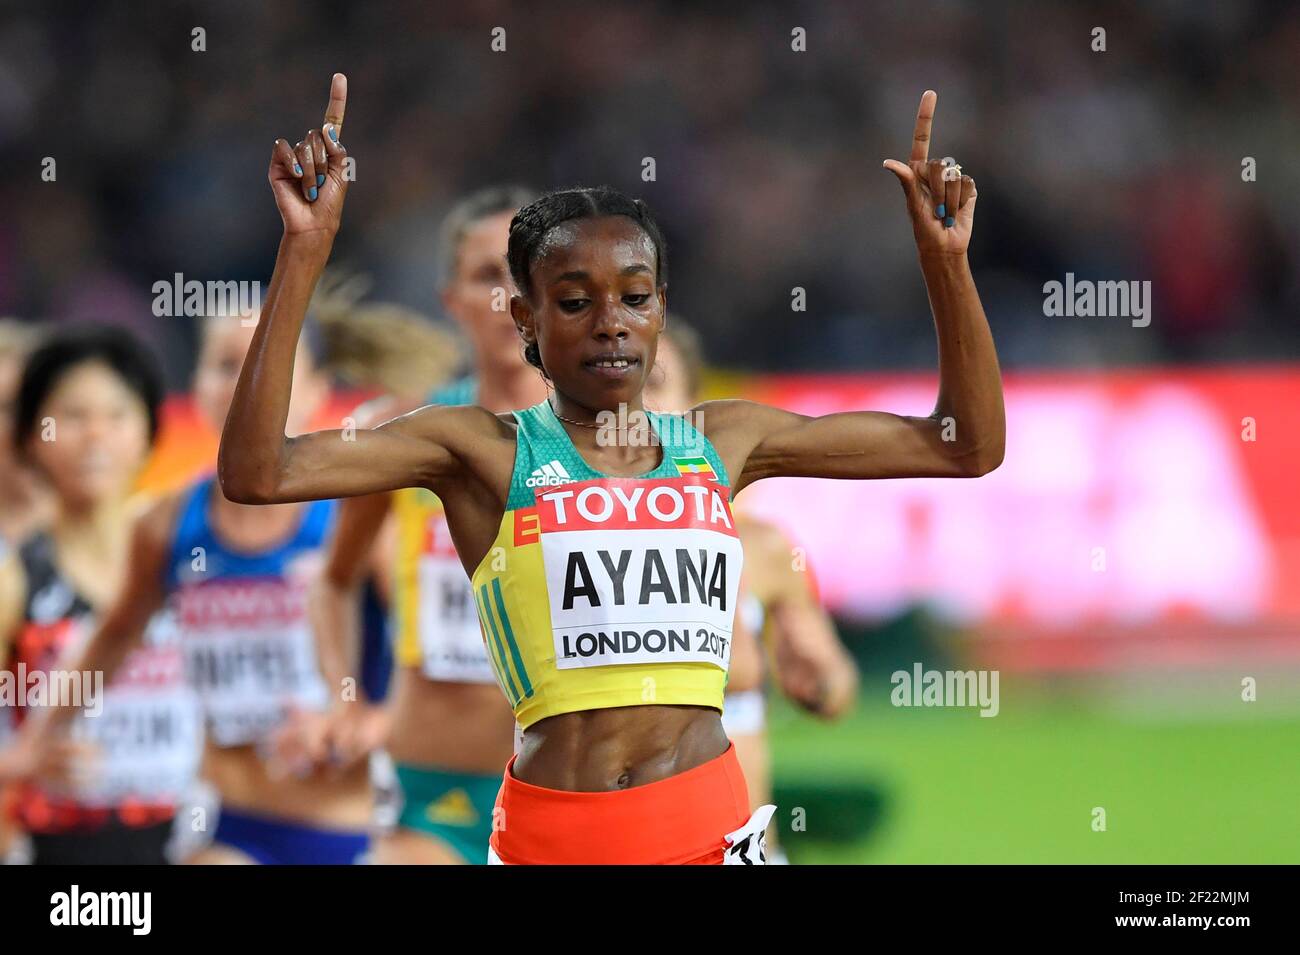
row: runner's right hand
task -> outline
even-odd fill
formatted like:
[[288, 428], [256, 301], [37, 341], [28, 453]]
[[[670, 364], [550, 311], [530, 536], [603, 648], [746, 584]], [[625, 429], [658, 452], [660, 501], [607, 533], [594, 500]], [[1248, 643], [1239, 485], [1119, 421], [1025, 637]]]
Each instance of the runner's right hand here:
[[276, 778], [295, 777], [301, 778], [311, 775], [326, 763], [328, 752], [327, 738], [328, 718], [326, 714], [299, 708], [291, 704], [282, 723], [276, 728], [267, 741], [267, 765], [269, 774]]
[[344, 161], [348, 155], [339, 138], [346, 106], [347, 82], [344, 74], [336, 73], [333, 77], [324, 126], [308, 131], [304, 138], [293, 146], [283, 139], [276, 139], [267, 175], [283, 222], [285, 235], [317, 235], [331, 239], [338, 232], [347, 184], [344, 174]]
[[383, 746], [386, 741], [390, 724], [387, 710], [381, 706], [365, 703], [350, 703], [339, 707], [331, 714], [327, 737], [331, 765], [338, 771], [344, 771]]

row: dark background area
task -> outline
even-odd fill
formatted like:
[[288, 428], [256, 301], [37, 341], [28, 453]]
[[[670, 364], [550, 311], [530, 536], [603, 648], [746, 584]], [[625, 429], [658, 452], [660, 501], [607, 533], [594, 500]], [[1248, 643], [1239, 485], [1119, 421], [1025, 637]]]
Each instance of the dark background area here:
[[[264, 176], [272, 142], [320, 124], [331, 72], [346, 71], [352, 84], [344, 137], [358, 165], [334, 259], [372, 273], [375, 294], [435, 314], [436, 223], [466, 189], [506, 179], [546, 188], [607, 182], [647, 199], [670, 237], [670, 304], [704, 331], [715, 364], [758, 371], [933, 368], [933, 331], [897, 184], [880, 160], [906, 157], [917, 100], [927, 86], [939, 91], [933, 155], [957, 157], [981, 188], [971, 259], [1006, 368], [1270, 359], [1300, 356], [1299, 195], [1291, 182], [1300, 148], [1300, 5], [1181, 2], [1075, 5], [1031, 3], [784, 4], [584, 3], [233, 3], [5, 4], [0, 31], [0, 314], [36, 320], [103, 319], [131, 324], [159, 345], [175, 388], [185, 385], [194, 341], [191, 321], [152, 317], [150, 285], [161, 278], [268, 280], [280, 224]], [[1117, 319], [1045, 318], [1042, 285], [1069, 272], [1080, 278], [1152, 281], [1156, 316], [1146, 330]], [[790, 311], [791, 288], [807, 289], [807, 313]], [[1258, 182], [1242, 182], [1243, 157], [1258, 160]], [[41, 181], [42, 158], [57, 159], [57, 182]], [[791, 51], [793, 28], [807, 30], [807, 52]], [[644, 156], [657, 161], [657, 181], [640, 180]], [[1095, 26], [1106, 28], [1106, 52], [1090, 49]], [[506, 52], [491, 51], [493, 28], [505, 29]], [[193, 28], [205, 29], [206, 52], [191, 50]]]

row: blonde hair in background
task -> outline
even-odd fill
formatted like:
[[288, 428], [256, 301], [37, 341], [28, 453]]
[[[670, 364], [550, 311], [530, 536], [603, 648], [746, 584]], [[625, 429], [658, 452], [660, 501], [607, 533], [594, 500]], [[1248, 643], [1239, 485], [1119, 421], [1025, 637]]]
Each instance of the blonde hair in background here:
[[336, 269], [323, 274], [309, 308], [309, 322], [316, 326], [304, 331], [317, 366], [357, 388], [376, 388], [394, 396], [422, 401], [431, 391], [448, 381], [460, 366], [462, 357], [454, 335], [417, 311], [395, 303], [361, 301], [372, 282], [365, 276]]
[[681, 370], [685, 377], [687, 393], [694, 399], [700, 394], [706, 364], [702, 339], [698, 332], [678, 314], [669, 312], [666, 317], [663, 335], [675, 349], [680, 360]]

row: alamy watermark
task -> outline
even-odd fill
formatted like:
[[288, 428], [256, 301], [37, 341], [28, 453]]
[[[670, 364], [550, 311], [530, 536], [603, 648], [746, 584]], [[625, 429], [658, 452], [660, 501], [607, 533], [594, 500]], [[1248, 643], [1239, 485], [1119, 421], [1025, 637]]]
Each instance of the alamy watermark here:
[[183, 274], [178, 272], [170, 279], [156, 281], [151, 288], [154, 295], [152, 306], [153, 314], [157, 317], [230, 317], [256, 314], [261, 308], [261, 281], [212, 281], [186, 280]]
[[1053, 280], [1044, 284], [1044, 314], [1049, 317], [1129, 317], [1133, 327], [1146, 327], [1150, 324], [1152, 313], [1151, 281], [1131, 280], [1109, 281], [1076, 280], [1073, 272], [1067, 272], [1064, 283]]
[[102, 671], [52, 670], [39, 669], [28, 672], [25, 662], [19, 661], [14, 670], [0, 670], [0, 709], [18, 706], [30, 707], [61, 706], [80, 707], [86, 716], [98, 717], [103, 711], [104, 675]]
[[596, 436], [597, 446], [613, 446], [647, 447], [666, 444], [675, 448], [703, 451], [703, 411], [691, 411], [680, 414], [658, 414], [653, 428], [647, 413], [638, 409], [629, 410], [626, 403], [620, 402], [617, 410], [600, 410], [596, 416], [597, 431]]
[[890, 699], [893, 706], [954, 707], [980, 707], [980, 717], [995, 717], [999, 711], [999, 670], [966, 671], [946, 670], [925, 670], [920, 662], [913, 664], [912, 671], [898, 670], [891, 675], [891, 682], [894, 686]]
[[49, 919], [51, 926], [117, 926], [130, 928], [133, 935], [148, 935], [151, 931], [151, 913], [152, 893], [148, 891], [81, 891], [79, 884], [73, 884], [67, 892], [55, 892], [50, 898], [51, 909]]

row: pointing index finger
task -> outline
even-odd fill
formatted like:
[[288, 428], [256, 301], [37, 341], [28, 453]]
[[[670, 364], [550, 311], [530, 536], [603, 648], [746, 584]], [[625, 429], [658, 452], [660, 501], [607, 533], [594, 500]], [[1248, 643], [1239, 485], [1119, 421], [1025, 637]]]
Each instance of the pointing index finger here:
[[329, 101], [325, 113], [325, 122], [336, 126], [340, 135], [344, 119], [347, 96], [347, 80], [345, 75], [341, 73], [334, 73], [332, 79]]
[[928, 158], [928, 153], [931, 136], [931, 128], [937, 100], [937, 92], [928, 89], [922, 96], [916, 119], [910, 161], [915, 162], [925, 162]]

